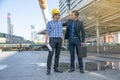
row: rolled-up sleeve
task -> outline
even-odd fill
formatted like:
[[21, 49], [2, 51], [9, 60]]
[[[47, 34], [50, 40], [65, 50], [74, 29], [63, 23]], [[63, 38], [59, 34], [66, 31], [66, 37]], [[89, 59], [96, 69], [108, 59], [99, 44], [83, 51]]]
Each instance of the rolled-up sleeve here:
[[50, 22], [48, 22], [46, 26], [46, 34], [49, 34], [50, 32]]

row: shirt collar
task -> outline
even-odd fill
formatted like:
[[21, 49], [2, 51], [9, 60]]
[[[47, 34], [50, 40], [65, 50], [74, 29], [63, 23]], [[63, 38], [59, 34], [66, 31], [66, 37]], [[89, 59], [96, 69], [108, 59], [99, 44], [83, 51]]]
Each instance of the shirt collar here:
[[53, 22], [59, 22], [59, 20], [55, 21], [53, 18]]

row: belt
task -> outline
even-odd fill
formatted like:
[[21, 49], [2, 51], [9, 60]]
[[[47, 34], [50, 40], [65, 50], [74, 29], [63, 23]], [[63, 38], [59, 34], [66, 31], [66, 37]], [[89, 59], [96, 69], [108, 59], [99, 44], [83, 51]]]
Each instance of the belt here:
[[50, 37], [50, 39], [63, 39], [60, 37]]
[[79, 39], [79, 37], [72, 37], [72, 39]]

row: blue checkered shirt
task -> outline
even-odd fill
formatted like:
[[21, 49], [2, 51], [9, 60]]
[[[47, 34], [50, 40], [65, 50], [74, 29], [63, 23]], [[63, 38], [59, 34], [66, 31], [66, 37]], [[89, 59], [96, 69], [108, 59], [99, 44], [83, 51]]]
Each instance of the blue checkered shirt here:
[[48, 36], [50, 37], [54, 37], [61, 38], [62, 36], [63, 31], [62, 28], [62, 22], [60, 21], [56, 21], [52, 20], [48, 22], [46, 28], [46, 34], [50, 35]]

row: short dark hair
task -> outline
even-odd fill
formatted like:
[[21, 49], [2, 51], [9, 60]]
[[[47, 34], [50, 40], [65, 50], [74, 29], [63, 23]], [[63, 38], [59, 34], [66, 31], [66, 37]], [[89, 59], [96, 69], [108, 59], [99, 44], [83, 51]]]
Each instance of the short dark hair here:
[[77, 10], [73, 10], [72, 13], [73, 13], [78, 17], [79, 16], [79, 12]]

